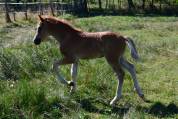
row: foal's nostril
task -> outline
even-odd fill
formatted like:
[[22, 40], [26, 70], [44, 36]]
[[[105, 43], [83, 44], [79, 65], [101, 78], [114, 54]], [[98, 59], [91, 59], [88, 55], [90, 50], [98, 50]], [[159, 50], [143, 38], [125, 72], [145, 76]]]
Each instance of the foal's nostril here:
[[35, 45], [39, 45], [41, 43], [41, 39], [37, 38], [34, 40]]

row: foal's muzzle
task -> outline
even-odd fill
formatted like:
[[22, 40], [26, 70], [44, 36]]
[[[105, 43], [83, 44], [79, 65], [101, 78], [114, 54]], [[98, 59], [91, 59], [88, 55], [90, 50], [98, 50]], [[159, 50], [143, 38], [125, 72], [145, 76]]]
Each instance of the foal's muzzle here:
[[35, 45], [39, 45], [41, 43], [41, 39], [40, 38], [36, 38], [34, 41]]

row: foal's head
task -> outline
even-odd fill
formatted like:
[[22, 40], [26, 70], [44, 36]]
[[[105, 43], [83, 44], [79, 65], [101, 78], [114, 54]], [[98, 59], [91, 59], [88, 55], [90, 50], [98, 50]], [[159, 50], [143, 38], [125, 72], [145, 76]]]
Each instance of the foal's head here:
[[70, 34], [68, 33], [74, 33], [76, 34], [82, 32], [79, 30], [74, 28], [68, 23], [64, 20], [61, 20], [53, 17], [47, 16], [41, 16], [39, 15], [40, 22], [37, 28], [36, 34], [34, 38], [34, 42], [37, 46], [38, 45], [43, 41], [46, 40], [49, 35], [51, 35], [55, 37], [56, 36], [60, 39], [61, 39], [65, 36]]
[[47, 19], [39, 15], [40, 23], [38, 24], [36, 33], [34, 38], [34, 42], [37, 46], [38, 45], [42, 42], [40, 41], [43, 41], [47, 38], [49, 34], [48, 30], [49, 28], [48, 27], [48, 23]]

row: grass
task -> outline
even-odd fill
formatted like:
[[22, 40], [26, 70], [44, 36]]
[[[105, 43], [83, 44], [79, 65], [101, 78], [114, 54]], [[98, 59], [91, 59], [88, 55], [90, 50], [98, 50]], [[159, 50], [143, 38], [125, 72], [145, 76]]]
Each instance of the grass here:
[[[32, 40], [35, 33], [36, 21], [23, 21], [21, 20], [11, 24], [7, 24], [0, 22], [0, 82], [0, 118], [4, 119], [33, 118], [50, 118], [48, 119], [61, 118], [86, 119], [95, 118], [99, 119], [118, 118], [148, 119], [153, 118], [178, 118], [178, 75], [177, 71], [178, 59], [178, 32], [178, 17], [146, 17], [114, 16], [101, 16], [85, 18], [79, 18], [69, 15], [60, 16], [70, 21], [73, 25], [86, 31], [92, 31], [90, 32], [109, 30], [132, 37], [136, 43], [137, 48], [141, 58], [140, 62], [136, 63], [131, 59], [127, 49], [126, 55], [127, 59], [136, 65], [138, 79], [147, 99], [151, 101], [150, 103], [143, 102], [137, 95], [133, 89], [133, 83], [128, 73], [126, 73], [123, 90], [123, 98], [120, 100], [115, 108], [109, 107], [109, 102], [114, 96], [117, 84], [117, 80], [112, 70], [106, 62], [104, 58], [85, 61], [85, 60], [80, 61], [78, 77], [78, 85], [77, 92], [71, 96], [69, 93], [69, 88], [64, 86], [57, 81], [55, 76], [52, 71], [52, 64], [54, 60], [61, 57], [56, 41], [52, 40], [42, 43], [39, 47], [34, 46]], [[70, 81], [70, 66], [64, 66], [62, 69], [62, 74]]]

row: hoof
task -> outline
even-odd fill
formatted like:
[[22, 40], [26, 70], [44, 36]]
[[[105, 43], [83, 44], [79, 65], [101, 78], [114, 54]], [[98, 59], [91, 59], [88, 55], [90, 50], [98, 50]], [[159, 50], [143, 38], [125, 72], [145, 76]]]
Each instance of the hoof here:
[[68, 81], [68, 86], [70, 86], [74, 87], [75, 85], [76, 84], [72, 81]]
[[74, 94], [74, 93], [76, 89], [73, 87], [71, 87], [70, 92], [70, 94]]
[[142, 94], [138, 96], [144, 100], [145, 98], [144, 94]]
[[73, 94], [75, 92], [76, 88], [76, 84], [72, 81], [68, 81], [68, 86], [70, 86], [70, 93]]
[[143, 101], [147, 103], [151, 103], [151, 101], [147, 99], [146, 99], [144, 95], [141, 95], [140, 97]]
[[114, 107], [115, 106], [115, 102], [113, 100], [110, 102], [110, 106]]
[[120, 98], [121, 97], [116, 97], [116, 95], [110, 103], [110, 106], [114, 107], [116, 103]]

